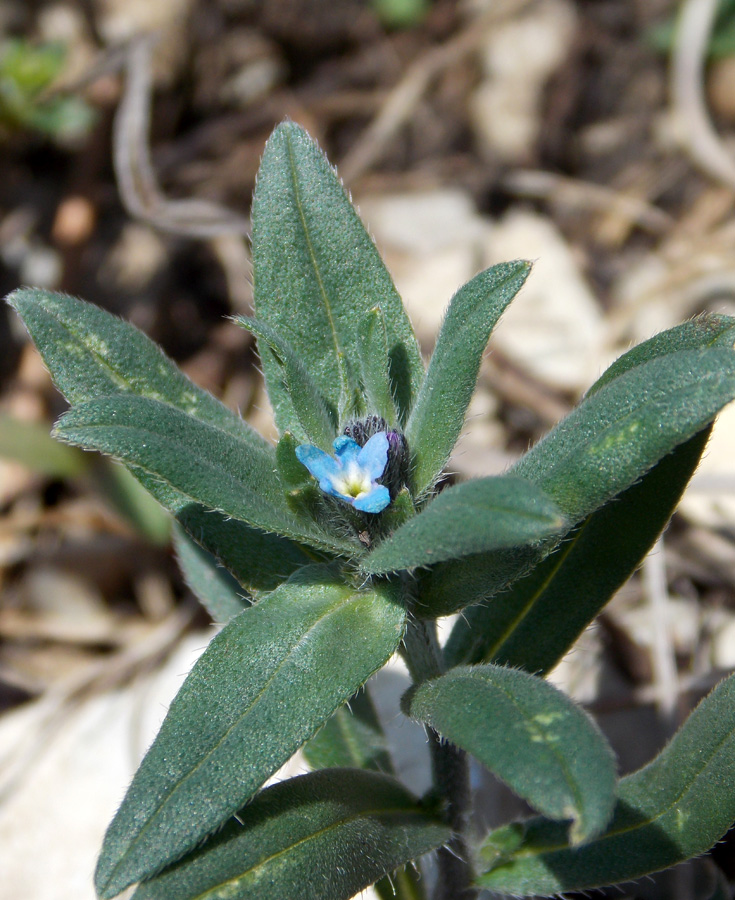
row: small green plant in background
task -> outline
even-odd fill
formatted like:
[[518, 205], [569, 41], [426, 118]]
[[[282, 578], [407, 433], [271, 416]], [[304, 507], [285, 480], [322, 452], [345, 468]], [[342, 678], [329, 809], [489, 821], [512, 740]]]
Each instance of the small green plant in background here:
[[61, 43], [48, 43], [37, 45], [21, 38], [9, 38], [0, 43], [0, 124], [10, 131], [32, 130], [59, 141], [76, 139], [86, 134], [94, 123], [94, 111], [82, 98], [72, 95], [55, 94], [50, 91], [64, 69], [67, 59], [67, 48]]
[[[196, 664], [175, 700], [107, 832], [96, 872], [97, 892], [109, 899], [137, 881], [136, 900], [348, 898], [376, 881], [382, 897], [424, 898], [428, 884], [402, 867], [434, 850], [438, 859], [434, 900], [471, 898], [480, 887], [517, 896], [549, 895], [632, 880], [706, 852], [735, 821], [735, 676], [720, 682], [660, 754], [639, 772], [618, 779], [612, 750], [589, 714], [544, 679], [646, 554], [666, 524], [699, 460], [715, 414], [735, 396], [735, 318], [699, 317], [633, 348], [605, 371], [573, 412], [503, 475], [436, 488], [461, 430], [490, 332], [531, 271], [524, 260], [501, 264], [479, 274], [452, 297], [428, 370], [389, 274], [328, 162], [303, 131], [289, 122], [276, 129], [264, 151], [253, 206], [255, 317], [238, 321], [256, 336], [280, 438], [275, 448], [209, 394], [195, 386], [140, 331], [101, 310], [64, 295], [26, 288], [10, 296], [71, 408], [55, 426], [57, 438], [120, 460], [176, 519], [175, 544], [188, 581], [222, 628]], [[425, 724], [432, 758], [433, 789], [417, 799], [395, 777], [379, 720], [362, 686], [398, 651], [414, 682], [402, 699], [403, 714]], [[498, 776], [539, 814], [480, 835], [471, 830], [470, 755]], [[266, 788], [262, 785], [301, 747], [314, 771]], [[443, 650], [437, 642], [436, 618], [462, 611]], [[392, 886], [380, 879], [399, 869]]]

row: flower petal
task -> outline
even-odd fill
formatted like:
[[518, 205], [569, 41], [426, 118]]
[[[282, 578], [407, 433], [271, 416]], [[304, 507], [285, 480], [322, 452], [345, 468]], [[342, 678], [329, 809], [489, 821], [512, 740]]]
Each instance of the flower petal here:
[[337, 461], [320, 449], [312, 445], [304, 444], [299, 446], [295, 449], [295, 453], [298, 459], [309, 471], [320, 482], [329, 480], [341, 472], [341, 467]]
[[353, 503], [354, 508], [369, 513], [376, 513], [380, 512], [388, 506], [390, 502], [390, 494], [388, 488], [382, 485], [376, 484], [372, 490], [358, 498]]
[[360, 467], [369, 477], [372, 482], [384, 474], [387, 463], [389, 444], [387, 436], [385, 432], [378, 432], [371, 437], [360, 451], [357, 461]]
[[347, 468], [352, 462], [357, 460], [361, 450], [360, 445], [351, 438], [344, 435], [335, 438], [333, 445], [337, 460], [342, 467]]

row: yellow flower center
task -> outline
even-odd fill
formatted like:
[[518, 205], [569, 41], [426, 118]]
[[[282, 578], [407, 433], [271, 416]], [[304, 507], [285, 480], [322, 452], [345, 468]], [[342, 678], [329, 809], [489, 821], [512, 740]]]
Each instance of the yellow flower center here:
[[333, 485], [340, 493], [353, 499], [357, 499], [371, 491], [371, 483], [369, 477], [357, 467], [352, 467], [340, 478], [334, 479]]

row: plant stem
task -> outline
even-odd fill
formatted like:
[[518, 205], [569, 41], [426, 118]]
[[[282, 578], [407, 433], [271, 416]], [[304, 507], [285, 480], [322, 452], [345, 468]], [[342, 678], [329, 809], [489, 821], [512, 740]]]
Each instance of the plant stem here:
[[[453, 835], [445, 847], [440, 848], [437, 854], [438, 878], [433, 900], [473, 900], [477, 895], [471, 884], [472, 875], [465, 835], [470, 796], [468, 762], [464, 751], [445, 741], [429, 726], [427, 730], [431, 756], [434, 790], [443, 803], [443, 818], [452, 829]], [[404, 641], [403, 655], [412, 678], [417, 684], [442, 674], [444, 667], [441, 650], [438, 644], [435, 623], [414, 619], [409, 622]]]

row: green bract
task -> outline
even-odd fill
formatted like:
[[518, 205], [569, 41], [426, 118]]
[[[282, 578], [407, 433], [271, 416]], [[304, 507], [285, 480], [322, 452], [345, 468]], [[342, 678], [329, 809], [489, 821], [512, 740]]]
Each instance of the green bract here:
[[[174, 544], [187, 581], [222, 628], [186, 679], [107, 832], [96, 872], [97, 892], [109, 899], [136, 882], [139, 899], [345, 900], [375, 881], [380, 896], [405, 900], [470, 898], [480, 886], [524, 896], [579, 890], [639, 877], [706, 851], [735, 819], [732, 788], [722, 774], [735, 770], [734, 680], [726, 680], [702, 704], [663, 753], [639, 772], [618, 781], [611, 749], [590, 716], [543, 679], [642, 559], [666, 524], [700, 458], [714, 417], [735, 395], [735, 319], [700, 317], [634, 348], [609, 368], [573, 412], [504, 474], [439, 489], [445, 465], [460, 434], [490, 332], [531, 271], [527, 261], [507, 262], [479, 274], [452, 297], [428, 370], [389, 274], [326, 158], [302, 130], [289, 122], [278, 127], [265, 149], [252, 210], [256, 317], [239, 320], [256, 338], [281, 440], [275, 448], [209, 394], [196, 387], [137, 329], [78, 299], [29, 288], [9, 296], [72, 408], [56, 423], [55, 436], [75, 446], [101, 451], [120, 461], [175, 519]], [[421, 801], [396, 780], [384, 729], [363, 685], [398, 650], [415, 680], [401, 706], [427, 728], [434, 772], [434, 790]], [[495, 830], [478, 841], [464, 831], [470, 806], [466, 753], [475, 757], [535, 809], [540, 818]], [[299, 747], [315, 772], [265, 789], [266, 782]], [[436, 885], [405, 870], [380, 880], [432, 850], [438, 853]], [[436, 642], [436, 617], [463, 610], [443, 652]]]

